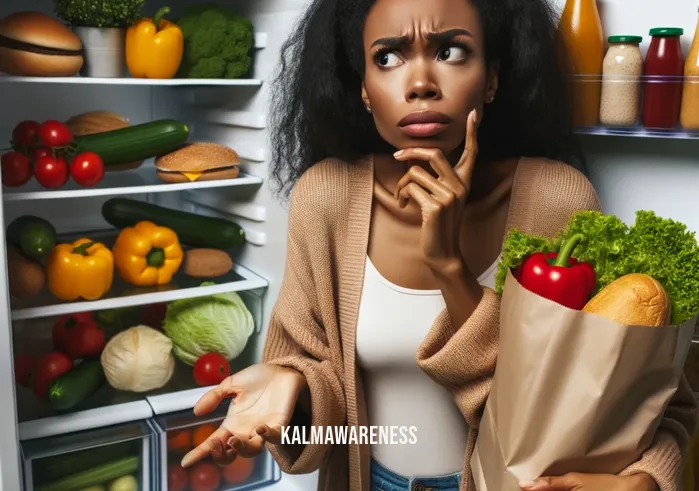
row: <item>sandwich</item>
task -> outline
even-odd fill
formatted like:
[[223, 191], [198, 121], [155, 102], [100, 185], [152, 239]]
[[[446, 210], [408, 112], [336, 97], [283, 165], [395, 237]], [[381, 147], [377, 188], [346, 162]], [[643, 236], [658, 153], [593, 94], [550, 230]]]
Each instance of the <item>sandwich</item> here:
[[238, 177], [240, 160], [238, 154], [230, 148], [219, 144], [207, 142], [196, 142], [187, 144], [177, 150], [156, 158], [155, 163], [158, 178], [166, 182], [175, 183], [209, 180], [229, 179]]
[[67, 27], [56, 19], [38, 12], [27, 11], [14, 13], [0, 20], [0, 71], [11, 75], [24, 76], [50, 77], [73, 76], [80, 72], [84, 62], [83, 48], [80, 38]]

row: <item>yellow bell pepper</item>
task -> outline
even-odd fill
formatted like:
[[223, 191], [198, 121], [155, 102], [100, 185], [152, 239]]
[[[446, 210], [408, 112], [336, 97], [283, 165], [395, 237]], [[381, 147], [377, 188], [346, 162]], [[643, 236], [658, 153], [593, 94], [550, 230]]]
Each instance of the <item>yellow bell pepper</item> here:
[[81, 298], [88, 300], [97, 300], [109, 291], [113, 282], [114, 268], [114, 260], [112, 252], [103, 244], [82, 237], [73, 243], [64, 243], [56, 245], [49, 254], [46, 262], [47, 284], [52, 294], [59, 299], [69, 301]]
[[133, 78], [164, 79], [170, 79], [175, 76], [179, 68], [183, 54], [184, 42], [182, 32], [178, 25], [162, 18], [171, 10], [167, 7], [162, 7], [152, 19], [148, 18], [141, 19], [127, 29], [125, 48], [126, 54], [126, 61], [129, 72]]
[[170, 282], [182, 263], [184, 254], [175, 232], [168, 228], [159, 226], [149, 221], [141, 221], [133, 227], [123, 229], [119, 235], [112, 249], [114, 256], [116, 269], [122, 279], [129, 284], [137, 286], [150, 286], [163, 285]]

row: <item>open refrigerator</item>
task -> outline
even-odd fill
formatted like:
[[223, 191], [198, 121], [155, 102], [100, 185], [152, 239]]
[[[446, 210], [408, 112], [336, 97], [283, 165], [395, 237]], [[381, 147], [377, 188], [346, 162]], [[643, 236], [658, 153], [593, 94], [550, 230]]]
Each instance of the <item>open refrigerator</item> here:
[[[13, 356], [21, 352], [40, 353], [50, 348], [52, 322], [62, 314], [142, 306], [231, 291], [238, 292], [255, 319], [255, 330], [244, 351], [231, 365], [234, 371], [260, 358], [269, 313], [279, 290], [285, 260], [287, 211], [272, 195], [268, 181], [269, 148], [267, 126], [269, 83], [278, 65], [279, 50], [306, 2], [302, 0], [238, 0], [224, 4], [252, 21], [255, 31], [255, 55], [250, 78], [227, 80], [174, 80], [0, 77], [0, 134], [8, 142], [13, 128], [20, 120], [63, 120], [85, 111], [106, 110], [126, 115], [132, 125], [170, 117], [187, 123], [192, 140], [214, 141], [234, 148], [241, 157], [241, 176], [233, 180], [166, 184], [156, 179], [151, 161], [134, 171], [108, 173], [98, 186], [84, 189], [71, 183], [58, 190], [44, 190], [34, 182], [20, 188], [3, 188], [1, 202], [3, 223], [0, 229], [0, 276], [4, 290], [0, 302], [3, 319], [0, 335], [0, 401], [0, 491], [31, 491], [52, 480], [60, 480], [71, 466], [90, 467], [97, 455], [107, 454], [137, 478], [139, 490], [166, 491], [171, 449], [189, 445], [199, 429], [220, 422], [221, 412], [202, 418], [193, 418], [191, 409], [206, 389], [195, 384], [190, 369], [179, 364], [171, 381], [163, 388], [143, 394], [124, 393], [104, 388], [78, 411], [60, 415], [38, 403], [29, 390], [14, 383]], [[229, 218], [244, 228], [247, 244], [234, 256], [234, 271], [205, 288], [177, 278], [171, 288], [141, 289], [118, 288], [102, 299], [90, 302], [61, 302], [47, 294], [20, 303], [9, 297], [5, 226], [20, 215], [36, 215], [46, 219], [66, 238], [86, 234], [109, 237], [116, 233], [100, 214], [103, 202], [117, 195], [208, 216]], [[631, 222], [636, 209], [651, 209], [686, 223], [692, 230], [699, 231], [699, 194], [698, 135], [685, 132], [652, 134], [633, 128], [618, 133], [591, 128], [582, 130], [589, 176], [599, 193], [605, 210]], [[683, 45], [686, 54], [697, 22], [695, 0], [671, 0], [640, 3], [629, 0], [598, 0], [605, 34], [643, 34], [642, 50], [648, 49], [647, 30], [663, 24], [684, 27]], [[264, 489], [291, 491], [316, 489], [316, 475], [283, 475], [267, 453], [260, 456], [237, 483], [222, 483], [218, 491]], [[52, 0], [6, 0], [0, 4], [0, 16], [27, 9], [53, 13]], [[176, 18], [185, 6], [202, 0], [173, 0], [171, 18]], [[159, 6], [147, 0], [145, 15], [152, 15]], [[562, 10], [565, 0], [554, 0], [555, 7]]]

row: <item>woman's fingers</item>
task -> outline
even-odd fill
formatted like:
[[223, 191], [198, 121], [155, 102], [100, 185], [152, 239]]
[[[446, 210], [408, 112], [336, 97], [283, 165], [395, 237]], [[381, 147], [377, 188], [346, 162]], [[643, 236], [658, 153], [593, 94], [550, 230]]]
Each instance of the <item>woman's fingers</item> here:
[[218, 385], [207, 392], [198, 400], [193, 409], [195, 416], [201, 416], [207, 414], [213, 411], [227, 398], [234, 397], [237, 391], [234, 385], [234, 375], [231, 375]]
[[282, 443], [282, 429], [281, 425], [276, 425], [271, 427], [267, 425], [260, 425], [255, 428], [255, 433], [261, 437], [264, 441], [273, 444], [277, 444], [277, 445]]
[[236, 454], [242, 457], [250, 458], [260, 454], [264, 448], [264, 441], [262, 437], [258, 435], [246, 438], [242, 438], [238, 436], [232, 436], [227, 442], [228, 446], [234, 450]]
[[401, 190], [411, 182], [415, 182], [430, 193], [441, 203], [446, 206], [452, 202], [456, 196], [455, 192], [429, 174], [426, 170], [418, 166], [412, 166], [406, 174], [401, 178], [396, 187], [396, 197], [398, 197]]
[[459, 178], [442, 152], [442, 151], [436, 148], [409, 148], [394, 153], [395, 160], [404, 161], [417, 160], [427, 162], [432, 168], [443, 182], [454, 192], [458, 194], [463, 185], [459, 180]]
[[406, 206], [409, 199], [413, 199], [420, 207], [422, 209], [423, 215], [435, 213], [441, 209], [441, 205], [431, 196], [431, 194], [415, 182], [410, 182], [400, 190], [398, 194], [399, 205], [401, 208]]
[[464, 151], [458, 163], [454, 168], [454, 171], [457, 175], [460, 181], [469, 187], [472, 173], [476, 160], [478, 152], [477, 133], [479, 122], [475, 108], [469, 115], [466, 126], [466, 135]]
[[232, 434], [225, 427], [221, 426], [203, 442], [184, 456], [181, 463], [182, 467], [188, 467], [212, 454], [218, 442], [222, 444], [228, 441]]
[[223, 442], [218, 440], [213, 443], [212, 453], [211, 453], [213, 462], [217, 465], [222, 467], [230, 464], [234, 461], [237, 456], [236, 451]]

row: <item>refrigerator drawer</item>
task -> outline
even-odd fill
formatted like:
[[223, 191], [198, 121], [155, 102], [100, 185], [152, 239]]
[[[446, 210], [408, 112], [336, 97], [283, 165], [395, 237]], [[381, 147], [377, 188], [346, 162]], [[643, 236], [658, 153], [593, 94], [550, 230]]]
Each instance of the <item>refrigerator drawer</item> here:
[[156, 451], [155, 447], [156, 439], [150, 424], [145, 421], [136, 422], [22, 442], [21, 446], [25, 491], [81, 491], [87, 489], [98, 491], [108, 491], [115, 489], [126, 491], [148, 491], [154, 488], [153, 457]]
[[[182, 489], [190, 489], [205, 488], [212, 491], [246, 491], [263, 488], [281, 480], [281, 471], [267, 450], [253, 459], [238, 458], [231, 466], [223, 468], [214, 465], [210, 460], [206, 460], [186, 469], [182, 469], [180, 465], [181, 459], [194, 445], [198, 445], [219, 427], [225, 415], [225, 409], [204, 417], [195, 417], [190, 410], [155, 417], [149, 421], [157, 435], [156, 465], [153, 472], [158, 474], [159, 480], [155, 491], [178, 491]], [[188, 482], [200, 482], [194, 487], [188, 487]]]

